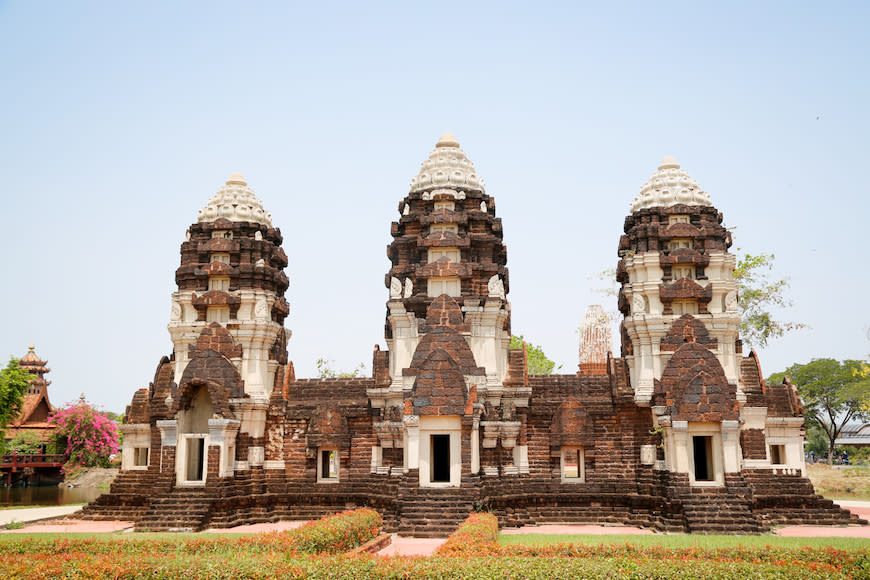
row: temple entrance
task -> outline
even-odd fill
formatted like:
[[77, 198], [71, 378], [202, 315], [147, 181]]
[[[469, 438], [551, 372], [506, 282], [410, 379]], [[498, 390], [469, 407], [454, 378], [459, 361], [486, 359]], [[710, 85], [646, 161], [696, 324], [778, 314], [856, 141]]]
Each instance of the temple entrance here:
[[205, 437], [194, 437], [186, 438], [187, 447], [186, 460], [186, 480], [192, 482], [199, 482], [203, 481], [205, 458]]
[[431, 472], [430, 481], [434, 483], [449, 483], [451, 479], [450, 476], [450, 434], [438, 434], [436, 435], [431, 435], [430, 444]]
[[715, 480], [715, 472], [713, 462], [713, 448], [711, 436], [692, 436], [693, 449], [694, 469], [694, 478], [696, 482], [709, 482]]
[[178, 438], [176, 461], [177, 484], [189, 486], [204, 486], [208, 471], [209, 427], [209, 419], [214, 416], [215, 411], [208, 390], [205, 386], [197, 386], [188, 394], [187, 402], [177, 414]]
[[408, 466], [413, 469], [415, 464], [419, 470], [418, 476], [421, 487], [457, 487], [461, 485], [462, 459], [461, 431], [462, 425], [460, 416], [421, 416], [420, 421], [420, 429], [418, 433], [409, 433], [406, 451], [408, 455]]

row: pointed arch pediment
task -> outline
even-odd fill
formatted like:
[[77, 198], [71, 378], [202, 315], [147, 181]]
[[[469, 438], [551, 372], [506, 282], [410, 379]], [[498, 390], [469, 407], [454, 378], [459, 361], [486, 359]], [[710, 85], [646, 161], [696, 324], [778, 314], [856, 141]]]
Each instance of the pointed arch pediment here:
[[450, 355], [444, 348], [434, 348], [420, 364], [417, 370], [416, 379], [410, 395], [413, 415], [425, 416], [464, 415], [466, 410], [467, 388], [464, 374], [462, 368]]
[[655, 380], [654, 405], [667, 407], [672, 420], [682, 420], [696, 422], [715, 422], [738, 419], [736, 386], [728, 383], [723, 369], [715, 355], [702, 345], [693, 342], [682, 344], [670, 359], [662, 374], [661, 380]]

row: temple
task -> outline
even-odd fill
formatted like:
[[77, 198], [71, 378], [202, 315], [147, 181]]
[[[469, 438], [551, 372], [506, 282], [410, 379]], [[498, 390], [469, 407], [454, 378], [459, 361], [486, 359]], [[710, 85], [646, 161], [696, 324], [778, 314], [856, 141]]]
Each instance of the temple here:
[[136, 392], [125, 416], [122, 471], [109, 492], [83, 510], [87, 518], [134, 520], [139, 530], [195, 529], [317, 516], [364, 504], [382, 512], [387, 529], [415, 536], [447, 535], [475, 508], [494, 511], [503, 526], [553, 522], [632, 524], [663, 531], [760, 533], [777, 524], [855, 524], [851, 515], [815, 493], [803, 470], [803, 409], [792, 384], [766, 385], [755, 353], [742, 354], [730, 234], [708, 195], [668, 156], [633, 201], [618, 248], [621, 357], [612, 355], [609, 320], [602, 307], [590, 307], [582, 323], [577, 374], [529, 376], [525, 348], [511, 349], [510, 279], [497, 204], [453, 134], [441, 136], [400, 202], [387, 249], [385, 351], [375, 346], [370, 378], [297, 379], [287, 352], [287, 260], [280, 231], [242, 176], [235, 173], [201, 211], [183, 240], [169, 325], [174, 350], [159, 363], [152, 383]]

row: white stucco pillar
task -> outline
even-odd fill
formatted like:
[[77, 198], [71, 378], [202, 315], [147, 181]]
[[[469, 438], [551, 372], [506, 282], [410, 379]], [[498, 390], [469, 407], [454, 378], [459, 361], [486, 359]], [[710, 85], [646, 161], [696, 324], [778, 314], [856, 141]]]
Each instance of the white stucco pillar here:
[[736, 473], [740, 471], [740, 463], [739, 428], [739, 422], [735, 420], [733, 421], [722, 421], [721, 433], [722, 435], [722, 444], [724, 460], [724, 473]]
[[671, 429], [674, 442], [674, 452], [671, 461], [672, 471], [680, 473], [689, 473], [690, 460], [689, 459], [689, 446], [688, 421], [673, 421]]

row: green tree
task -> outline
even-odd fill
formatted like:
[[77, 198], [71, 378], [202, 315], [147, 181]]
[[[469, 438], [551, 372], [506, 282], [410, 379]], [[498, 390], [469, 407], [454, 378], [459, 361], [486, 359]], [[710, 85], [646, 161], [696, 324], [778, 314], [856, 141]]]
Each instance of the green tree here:
[[0, 371], [0, 453], [4, 452], [5, 444], [4, 431], [7, 425], [19, 415], [24, 394], [28, 388], [33, 375], [19, 366], [18, 359], [11, 357], [6, 367]]
[[802, 323], [778, 320], [769, 312], [773, 308], [789, 308], [793, 302], [785, 296], [789, 283], [787, 278], [773, 280], [769, 277], [773, 267], [775, 255], [762, 253], [757, 255], [745, 254], [739, 258], [733, 275], [738, 282], [738, 306], [741, 316], [741, 337], [749, 347], [764, 348], [770, 339], [780, 337], [789, 332], [807, 327]]
[[[562, 365], [556, 366], [555, 362], [548, 358], [541, 347], [530, 343], [526, 343], [528, 366], [527, 372], [531, 375], [547, 375], [552, 374], [554, 370], [561, 369]], [[509, 349], [521, 349], [525, 341], [523, 335], [512, 336], [510, 340]]]
[[857, 360], [847, 360], [840, 362], [829, 358], [814, 359], [807, 364], [794, 364], [781, 373], [774, 374], [766, 380], [771, 383], [779, 383], [787, 375], [799, 392], [804, 405], [808, 422], [822, 430], [827, 440], [828, 448], [828, 464], [832, 463], [835, 441], [839, 436], [844, 426], [851, 421], [864, 419], [867, 415], [862, 408], [870, 398], [870, 378], [863, 376], [862, 371], [865, 363]]
[[41, 437], [32, 431], [22, 431], [14, 436], [8, 443], [7, 448], [9, 453], [15, 452], [20, 455], [38, 454], [42, 452], [44, 442]]
[[352, 378], [361, 377], [365, 371], [365, 364], [361, 363], [351, 371], [336, 371], [329, 365], [333, 362], [325, 358], [319, 358], [316, 360], [317, 376], [319, 378]]

